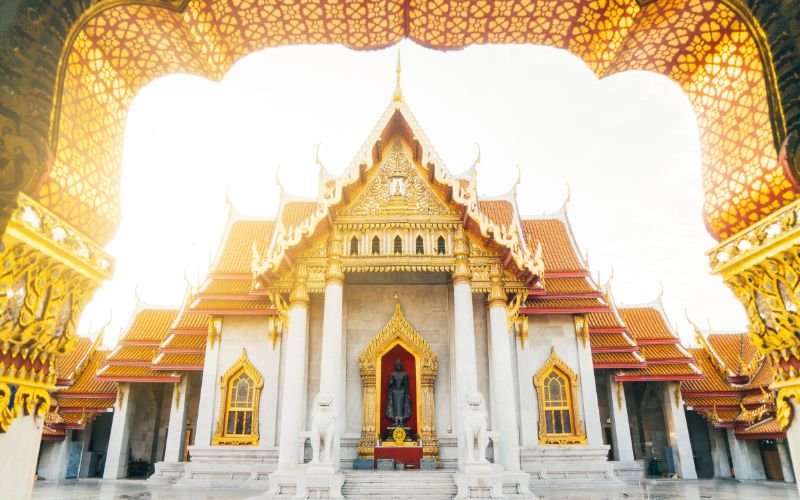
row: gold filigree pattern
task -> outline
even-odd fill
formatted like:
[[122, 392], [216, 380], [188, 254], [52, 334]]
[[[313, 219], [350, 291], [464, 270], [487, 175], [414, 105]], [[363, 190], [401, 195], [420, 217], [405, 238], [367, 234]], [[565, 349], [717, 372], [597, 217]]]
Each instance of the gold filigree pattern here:
[[34, 190], [38, 200], [103, 243], [113, 232], [119, 217], [119, 163], [126, 112], [134, 95], [144, 84], [166, 73], [183, 72], [219, 79], [238, 58], [260, 48], [299, 43], [340, 43], [353, 48], [382, 48], [407, 37], [430, 48], [453, 49], [477, 43], [531, 43], [563, 48], [582, 58], [599, 77], [626, 70], [650, 70], [666, 75], [683, 87], [697, 114], [701, 140], [707, 223], [713, 234], [724, 238], [797, 197], [777, 157], [777, 146], [786, 132], [772, 59], [762, 31], [745, 10], [731, 8], [731, 1], [671, 0], [644, 3], [634, 0], [596, 1], [524, 0], [505, 2], [470, 0], [453, 4], [444, 0], [309, 3], [292, 0], [274, 5], [252, 0], [191, 0], [177, 4], [116, 0], [94, 4], [71, 29], [60, 60], [51, 124], [51, 143], [57, 158]]
[[[584, 425], [578, 414], [578, 393], [579, 379], [577, 375], [558, 355], [554, 345], [550, 356], [533, 378], [533, 383], [537, 393], [539, 416], [538, 432], [539, 436], [539, 444], [552, 445], [583, 445], [588, 444]], [[546, 421], [546, 415], [550, 408], [546, 406], [545, 401], [550, 399], [546, 393], [550, 387], [546, 387], [545, 380], [551, 373], [555, 373], [565, 381], [569, 387], [562, 390], [566, 392], [564, 396], [569, 412], [569, 432], [548, 432]]]
[[[48, 391], [40, 387], [33, 387], [26, 385], [22, 385], [10, 384], [0, 378], [0, 432], [6, 433], [13, 421], [21, 415], [39, 417], [43, 418], [49, 410], [51, 399]], [[11, 387], [17, 387], [13, 392]]]
[[439, 459], [439, 443], [437, 438], [434, 405], [434, 383], [438, 370], [438, 362], [437, 357], [423, 337], [410, 325], [403, 315], [398, 302], [393, 315], [387, 324], [369, 343], [365, 349], [359, 356], [359, 367], [363, 390], [362, 405], [362, 430], [358, 450], [360, 458], [374, 457], [375, 440], [379, 438], [380, 398], [378, 391], [380, 377], [379, 368], [382, 355], [395, 345], [400, 344], [414, 356], [417, 364], [417, 396], [418, 434], [422, 441], [424, 458]]

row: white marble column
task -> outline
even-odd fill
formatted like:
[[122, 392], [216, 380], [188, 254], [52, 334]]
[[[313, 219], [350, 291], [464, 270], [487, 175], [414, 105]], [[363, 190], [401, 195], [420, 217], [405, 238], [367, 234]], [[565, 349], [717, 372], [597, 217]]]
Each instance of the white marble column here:
[[213, 316], [209, 318], [208, 336], [206, 346], [199, 401], [194, 443], [199, 447], [206, 447], [211, 445], [215, 420], [215, 414], [218, 404], [217, 392], [219, 376], [218, 371], [221, 338], [223, 325], [223, 319], [218, 316]]
[[727, 437], [731, 453], [734, 469], [734, 477], [739, 480], [765, 480], [766, 476], [764, 467], [757, 441], [753, 440], [742, 440], [736, 439], [734, 429], [726, 429]]
[[594, 366], [591, 353], [591, 344], [589, 340], [588, 323], [586, 316], [574, 316], [576, 331], [576, 336], [578, 359], [580, 374], [581, 399], [583, 403], [583, 416], [588, 445], [594, 447], [606, 447], [603, 440], [602, 425], [597, 396], [597, 390], [594, 372]]
[[672, 449], [676, 470], [682, 479], [697, 479], [687, 422], [685, 415], [684, 406], [678, 382], [662, 383], [662, 402], [669, 443]]
[[79, 437], [83, 444], [78, 476], [80, 478], [85, 478], [89, 477], [91, 461], [93, 454], [89, 448], [91, 444], [93, 429], [93, 422], [88, 422], [83, 430], [79, 431]]
[[2, 485], [2, 494], [3, 498], [26, 499], [31, 498], [43, 426], [43, 421], [42, 417], [19, 415], [11, 424], [6, 432], [0, 434], [0, 481]]
[[493, 286], [489, 296], [489, 313], [491, 352], [490, 366], [491, 388], [496, 410], [494, 415], [493, 428], [500, 433], [500, 456], [495, 458], [495, 462], [501, 463], [506, 471], [515, 472], [520, 471], [519, 432], [517, 421], [517, 409], [514, 394], [515, 385], [513, 378], [512, 360], [507, 315], [506, 294], [503, 289], [499, 266], [493, 265]]
[[163, 462], [183, 462], [184, 456], [187, 415], [190, 393], [190, 387], [189, 374], [185, 373], [182, 377], [179, 383], [174, 384], [173, 389], [173, 395], [170, 407], [170, 414]]
[[793, 470], [792, 463], [788, 450], [786, 440], [777, 440], [777, 447], [781, 464], [782, 474], [785, 482], [790, 483], [795, 483], [795, 478]]
[[[800, 477], [800, 421], [797, 416], [800, 415], [800, 404], [793, 402], [792, 413], [795, 417], [789, 426], [786, 430], [786, 443], [791, 459], [795, 479], [796, 478]], [[800, 480], [796, 483], [798, 486], [798, 491], [800, 491]]]
[[333, 410], [337, 420], [337, 434], [331, 450], [331, 459], [334, 469], [338, 469], [340, 456], [339, 441], [340, 435], [344, 431], [345, 409], [345, 391], [342, 382], [344, 374], [343, 304], [343, 288], [344, 276], [341, 269], [342, 236], [338, 230], [333, 230], [330, 236], [328, 255], [329, 259], [324, 292], [324, 304], [322, 334], [322, 345], [320, 373], [320, 387], [319, 392], [327, 394], [333, 397]]
[[136, 405], [135, 397], [136, 392], [130, 383], [119, 383], [118, 388], [118, 398], [114, 411], [103, 475], [103, 479], [118, 479], [126, 477], [130, 432]]
[[625, 393], [623, 384], [614, 380], [613, 374], [609, 373], [608, 378], [608, 403], [610, 410], [611, 425], [613, 445], [614, 459], [621, 462], [632, 462], [635, 460], [634, 455]]
[[306, 419], [303, 413], [303, 402], [305, 391], [309, 299], [306, 287], [306, 269], [300, 264], [296, 272], [295, 285], [290, 298], [288, 333], [284, 340], [286, 344], [284, 370], [281, 378], [282, 390], [280, 409], [280, 425], [278, 471], [285, 472], [297, 470], [301, 459], [299, 444], [299, 435], [302, 430]]
[[731, 469], [725, 442], [727, 438], [724, 429], [719, 429], [708, 423], [708, 431], [710, 440], [712, 457], [714, 468], [714, 476], [721, 478], [731, 478]]

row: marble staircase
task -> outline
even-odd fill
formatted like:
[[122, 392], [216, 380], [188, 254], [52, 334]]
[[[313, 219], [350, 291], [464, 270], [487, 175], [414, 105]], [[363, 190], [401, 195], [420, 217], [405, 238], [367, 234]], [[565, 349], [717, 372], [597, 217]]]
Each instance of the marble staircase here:
[[453, 471], [362, 471], [344, 470], [345, 478], [342, 494], [347, 500], [400, 500], [410, 499], [439, 500], [452, 499], [457, 492], [453, 477]]

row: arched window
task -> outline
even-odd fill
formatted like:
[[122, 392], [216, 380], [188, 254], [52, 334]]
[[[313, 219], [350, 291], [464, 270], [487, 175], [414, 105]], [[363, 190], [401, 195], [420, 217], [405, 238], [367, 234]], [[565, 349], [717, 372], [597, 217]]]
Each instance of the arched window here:
[[415, 253], [418, 254], [424, 254], [424, 244], [423, 239], [421, 235], [418, 235], [416, 239], [415, 249]]
[[261, 389], [263, 385], [263, 379], [247, 357], [244, 348], [240, 357], [220, 379], [220, 412], [212, 444], [217, 445], [235, 444], [240, 445], [257, 445], [259, 441], [259, 430], [258, 409]]
[[353, 236], [350, 242], [350, 255], [358, 255], [358, 242], [357, 237]]
[[436, 253], [439, 255], [443, 255], [446, 253], [445, 244], [445, 240], [443, 236], [439, 236], [437, 240], [437, 248]]
[[402, 253], [402, 241], [399, 235], [396, 235], [394, 239], [394, 254], [398, 254]]
[[547, 434], [572, 434], [572, 426], [571, 405], [567, 390], [568, 384], [564, 376], [554, 369], [545, 377], [544, 384], [544, 390], [545, 424]]
[[550, 357], [534, 377], [534, 384], [537, 392], [539, 412], [539, 443], [563, 445], [576, 444], [586, 444], [587, 440], [584, 427], [577, 414], [577, 391], [579, 386], [578, 377], [558, 355], [553, 347]]
[[380, 241], [377, 235], [373, 237], [372, 242], [371, 248], [372, 254], [379, 254], [380, 252]]

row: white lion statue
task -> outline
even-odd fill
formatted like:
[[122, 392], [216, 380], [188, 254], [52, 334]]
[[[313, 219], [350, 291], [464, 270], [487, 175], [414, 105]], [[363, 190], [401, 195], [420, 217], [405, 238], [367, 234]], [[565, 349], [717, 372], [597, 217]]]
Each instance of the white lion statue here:
[[315, 412], [312, 421], [311, 430], [312, 464], [323, 463], [331, 463], [331, 452], [336, 431], [336, 417], [333, 410], [333, 396], [326, 393], [319, 393], [315, 399]]
[[489, 440], [487, 429], [487, 416], [484, 399], [481, 393], [477, 392], [473, 392], [466, 395], [466, 405], [462, 412], [462, 430], [465, 441], [465, 447], [466, 451], [465, 460], [466, 463], [487, 463], [486, 454], [486, 450], [488, 446]]

